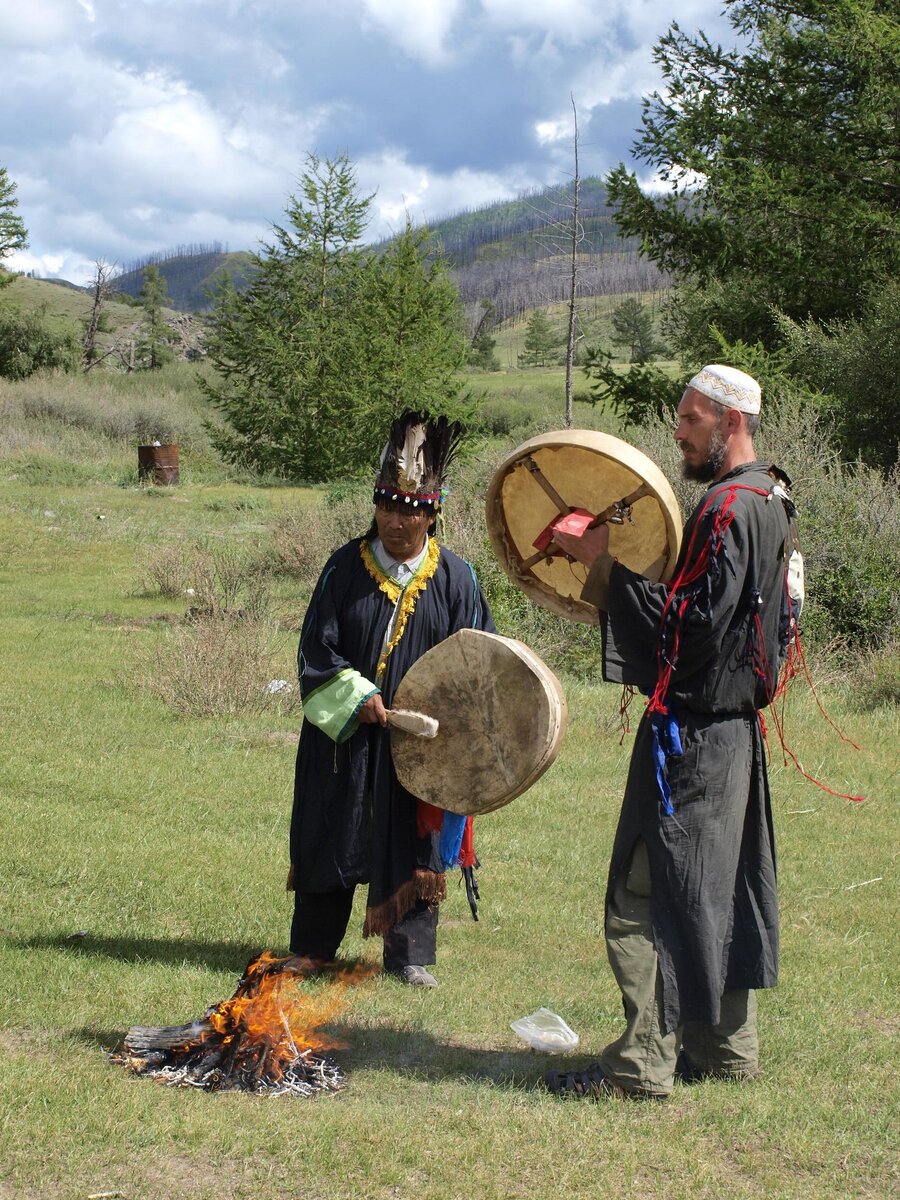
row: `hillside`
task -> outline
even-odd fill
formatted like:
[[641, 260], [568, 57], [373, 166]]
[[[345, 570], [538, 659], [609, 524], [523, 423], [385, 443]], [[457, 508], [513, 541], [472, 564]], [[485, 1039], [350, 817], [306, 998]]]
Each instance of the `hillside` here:
[[231, 275], [232, 281], [239, 289], [247, 284], [253, 273], [253, 256], [249, 251], [228, 252], [217, 246], [197, 246], [193, 247], [180, 247], [174, 252], [165, 252], [148, 256], [129, 265], [128, 269], [115, 278], [114, 285], [117, 290], [135, 298], [139, 297], [143, 284], [143, 270], [150, 265], [156, 265], [166, 282], [170, 307], [183, 312], [203, 312], [211, 308], [211, 296], [226, 272]]
[[[436, 245], [444, 255], [467, 310], [475, 313], [483, 300], [493, 303], [497, 321], [519, 317], [529, 310], [563, 300], [568, 294], [570, 271], [570, 245], [564, 229], [571, 216], [571, 198], [567, 189], [549, 188], [507, 201], [501, 201], [435, 221], [429, 226]], [[585, 235], [579, 246], [579, 294], [586, 297], [653, 291], [665, 286], [665, 281], [653, 265], [640, 257], [636, 240], [619, 237], [599, 177], [583, 179], [580, 191], [580, 219]], [[141, 292], [143, 268], [154, 263], [165, 279], [172, 308], [201, 313], [211, 306], [210, 291], [226, 269], [239, 289], [252, 277], [253, 259], [251, 252], [228, 252], [214, 245], [177, 248], [175, 252], [149, 256], [132, 265], [114, 281], [119, 290], [135, 297]], [[389, 242], [380, 242], [373, 249], [380, 250]]]
[[[42, 313], [54, 329], [72, 331], [80, 339], [91, 312], [92, 298], [89, 290], [57, 280], [42, 280], [20, 275], [13, 278], [8, 287], [3, 289], [3, 299], [25, 310]], [[110, 352], [109, 362], [124, 365], [132, 357], [135, 343], [139, 339], [144, 313], [131, 302], [122, 302], [114, 292], [103, 308], [103, 321], [96, 340], [100, 349]], [[176, 357], [191, 360], [202, 356], [202, 333], [199, 323], [187, 312], [167, 306], [162, 312], [170, 331], [171, 347]]]
[[[448, 263], [464, 304], [472, 310], [486, 300], [493, 304], [499, 322], [519, 317], [529, 310], [567, 299], [570, 288], [572, 196], [569, 188], [547, 188], [434, 222], [430, 228]], [[579, 219], [584, 233], [578, 248], [578, 293], [583, 297], [654, 291], [666, 286], [666, 281], [653, 264], [640, 257], [637, 239], [624, 239], [618, 234], [600, 178], [590, 176], [580, 182]]]

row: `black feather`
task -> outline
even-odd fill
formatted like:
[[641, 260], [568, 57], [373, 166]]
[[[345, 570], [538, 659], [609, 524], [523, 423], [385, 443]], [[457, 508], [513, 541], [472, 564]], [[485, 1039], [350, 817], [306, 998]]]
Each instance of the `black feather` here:
[[[459, 448], [464, 433], [459, 421], [449, 421], [447, 417], [430, 418], [418, 412], [407, 411], [392, 422], [378, 473], [378, 482], [387, 486], [403, 487], [402, 476], [410, 475], [410, 467], [414, 465], [415, 491], [428, 492], [438, 491], [445, 482], [447, 471]], [[418, 426], [423, 427], [424, 439], [414, 464], [410, 463], [411, 432]]]

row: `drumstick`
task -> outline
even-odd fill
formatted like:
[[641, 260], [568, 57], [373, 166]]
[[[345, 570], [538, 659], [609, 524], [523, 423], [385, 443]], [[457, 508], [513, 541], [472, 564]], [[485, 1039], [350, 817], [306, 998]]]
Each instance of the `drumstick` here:
[[433, 738], [438, 734], [439, 724], [437, 719], [423, 713], [400, 709], [386, 709], [388, 723], [399, 729], [419, 737]]
[[627, 496], [615, 502], [595, 516], [593, 520], [586, 528], [593, 529], [605, 523], [622, 524], [626, 518], [630, 516], [630, 508], [637, 500], [653, 493], [647, 483], [643, 483]]

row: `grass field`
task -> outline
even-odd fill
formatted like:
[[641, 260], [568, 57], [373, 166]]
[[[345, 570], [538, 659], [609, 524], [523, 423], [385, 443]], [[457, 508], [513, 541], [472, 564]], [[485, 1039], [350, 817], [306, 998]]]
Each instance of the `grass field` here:
[[[248, 487], [209, 466], [173, 490], [138, 489], [126, 479], [134, 450], [93, 430], [105, 449], [92, 460], [86, 445], [12, 445], [10, 428], [52, 431], [48, 416], [21, 417], [21, 392], [6, 394], [7, 443], [0, 442], [0, 721], [5, 743], [0, 765], [2, 915], [0, 919], [0, 1200], [74, 1200], [100, 1194], [138, 1200], [273, 1196], [333, 1199], [558, 1196], [689, 1198], [885, 1198], [897, 1190], [897, 1133], [897, 710], [865, 710], [839, 685], [825, 690], [828, 708], [862, 749], [840, 744], [800, 687], [789, 704], [789, 737], [808, 769], [843, 790], [866, 795], [860, 806], [824, 795], [773, 756], [772, 782], [780, 854], [784, 981], [759, 999], [764, 1076], [751, 1084], [679, 1086], [668, 1105], [559, 1103], [537, 1086], [553, 1060], [519, 1043], [508, 1022], [544, 1004], [561, 1014], [582, 1038], [571, 1061], [582, 1064], [619, 1030], [619, 997], [604, 959], [600, 923], [604, 876], [631, 743], [619, 741], [616, 689], [567, 680], [571, 725], [557, 763], [529, 794], [477, 822], [483, 919], [471, 923], [462, 891], [452, 886], [441, 920], [437, 992], [415, 993], [379, 976], [355, 990], [333, 1031], [348, 1047], [336, 1053], [350, 1078], [346, 1091], [310, 1102], [172, 1090], [129, 1076], [104, 1058], [130, 1025], [183, 1023], [230, 994], [246, 960], [263, 948], [286, 952], [290, 905], [283, 889], [297, 714], [183, 717], [164, 705], [147, 676], [148, 652], [176, 668], [173, 634], [188, 601], [147, 594], [146, 565], [159, 545], [202, 537], [220, 544], [257, 545], [280, 513], [307, 510], [316, 497], [296, 489]], [[281, 629], [278, 674], [292, 679], [295, 634]], [[379, 946], [361, 941], [358, 909], [346, 955], [376, 960]], [[282, 579], [278, 600], [291, 604], [291, 583]]]

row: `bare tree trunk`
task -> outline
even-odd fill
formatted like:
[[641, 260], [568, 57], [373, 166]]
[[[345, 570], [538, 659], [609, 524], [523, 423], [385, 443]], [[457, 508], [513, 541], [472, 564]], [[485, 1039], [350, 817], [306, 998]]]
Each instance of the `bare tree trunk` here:
[[567, 333], [565, 367], [565, 428], [573, 428], [573, 387], [572, 376], [576, 336], [576, 304], [579, 246], [584, 237], [584, 232], [579, 220], [579, 192], [580, 180], [579, 169], [577, 112], [574, 96], [570, 96], [573, 110], [574, 146], [574, 164], [573, 199], [571, 229], [571, 250]]
[[93, 290], [93, 298], [91, 312], [85, 327], [82, 343], [81, 365], [84, 372], [88, 372], [101, 358], [97, 353], [96, 342], [100, 324], [103, 306], [108, 297], [110, 284], [111, 266], [102, 260], [95, 261], [96, 272], [92, 282]]

